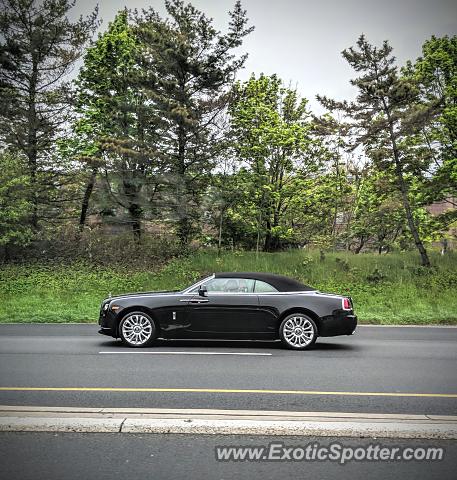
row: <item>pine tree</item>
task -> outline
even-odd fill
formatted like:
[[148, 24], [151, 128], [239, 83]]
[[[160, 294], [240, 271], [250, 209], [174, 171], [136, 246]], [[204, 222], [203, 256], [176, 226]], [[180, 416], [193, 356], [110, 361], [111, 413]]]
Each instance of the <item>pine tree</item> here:
[[72, 23], [66, 16], [76, 2], [68, 0], [0, 0], [0, 135], [2, 143], [16, 154], [23, 155], [27, 161], [29, 192], [31, 207], [31, 225], [36, 231], [39, 227], [40, 208], [47, 205], [50, 196], [55, 194], [58, 184], [61, 167], [55, 163], [56, 141], [64, 130], [71, 114], [70, 103], [70, 87], [66, 77], [82, 53], [83, 49], [96, 27], [97, 9], [85, 19], [81, 18]]
[[422, 266], [430, 267], [430, 261], [420, 234], [410, 197], [409, 189], [408, 174], [412, 172], [419, 173], [424, 165], [416, 164], [414, 156], [408, 155], [405, 140], [420, 129], [422, 125], [428, 121], [429, 115], [428, 107], [418, 115], [417, 106], [418, 91], [414, 83], [399, 77], [391, 47], [386, 40], [381, 48], [371, 46], [362, 34], [357, 43], [357, 48], [352, 47], [342, 52], [343, 56], [351, 66], [360, 76], [350, 81], [358, 90], [357, 99], [352, 102], [338, 102], [325, 97], [317, 96], [321, 103], [331, 111], [341, 110], [350, 120], [351, 133], [354, 139], [353, 147], [363, 145], [368, 155], [377, 161], [380, 168], [394, 171], [398, 190], [399, 190], [409, 229], [421, 258]]
[[246, 14], [238, 1], [230, 15], [228, 33], [222, 34], [214, 28], [211, 19], [191, 5], [178, 0], [165, 1], [168, 18], [163, 19], [152, 8], [138, 17], [138, 36], [143, 49], [143, 69], [148, 73], [143, 82], [144, 91], [155, 110], [154, 116], [159, 119], [158, 130], [160, 138], [158, 146], [163, 164], [163, 173], [168, 174], [168, 201], [177, 220], [177, 233], [182, 244], [187, 245], [195, 231], [201, 192], [207, 187], [209, 174], [214, 166], [220, 147], [221, 133], [218, 122], [226, 107], [229, 89], [237, 72], [244, 64], [247, 55], [236, 57], [233, 51], [241, 46], [243, 38], [253, 30], [247, 26]]

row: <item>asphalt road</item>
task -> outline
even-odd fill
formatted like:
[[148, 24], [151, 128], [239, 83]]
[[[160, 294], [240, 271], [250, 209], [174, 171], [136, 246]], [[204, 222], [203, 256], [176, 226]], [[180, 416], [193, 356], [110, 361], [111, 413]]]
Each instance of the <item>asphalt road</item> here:
[[[0, 437], [0, 459], [2, 478], [10, 480], [54, 480], [107, 479], [123, 478], [160, 480], [172, 478], [201, 479], [245, 479], [252, 478], [273, 479], [283, 478], [294, 479], [336, 479], [341, 480], [358, 478], [383, 479], [390, 478], [440, 480], [454, 479], [457, 465], [457, 442], [451, 441], [343, 439], [321, 438], [244, 436], [162, 435], [104, 434], [2, 433]], [[327, 447], [336, 442], [347, 447], [359, 447], [377, 443], [383, 447], [442, 447], [446, 450], [442, 461], [350, 462], [344, 465], [327, 461], [308, 461], [216, 462], [215, 446], [266, 446], [273, 441], [288, 447], [317, 443], [321, 446]]]
[[[279, 343], [231, 342], [160, 342], [154, 347], [140, 350], [124, 348], [120, 342], [97, 335], [97, 325], [0, 325], [0, 405], [82, 406], [103, 407], [129, 406], [134, 407], [248, 409], [431, 414], [457, 414], [457, 398], [441, 395], [457, 394], [457, 328], [436, 328], [360, 327], [354, 336], [319, 339], [314, 350], [299, 352], [281, 349]], [[59, 390], [34, 391], [31, 387], [54, 388]], [[112, 388], [108, 390], [90, 391], [83, 388]], [[152, 391], [134, 391], [143, 388], [156, 389]]]

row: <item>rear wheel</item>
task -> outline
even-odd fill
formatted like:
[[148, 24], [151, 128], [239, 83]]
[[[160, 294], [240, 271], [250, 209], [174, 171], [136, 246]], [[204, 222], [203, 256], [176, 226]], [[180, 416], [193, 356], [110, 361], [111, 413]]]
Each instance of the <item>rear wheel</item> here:
[[315, 322], [308, 316], [302, 313], [295, 313], [287, 316], [281, 323], [279, 331], [281, 340], [284, 345], [290, 349], [303, 350], [310, 348], [315, 342], [317, 338], [317, 328]]
[[154, 322], [150, 316], [143, 312], [132, 312], [124, 316], [119, 325], [119, 333], [123, 343], [130, 347], [136, 348], [149, 346], [155, 338], [156, 330]]

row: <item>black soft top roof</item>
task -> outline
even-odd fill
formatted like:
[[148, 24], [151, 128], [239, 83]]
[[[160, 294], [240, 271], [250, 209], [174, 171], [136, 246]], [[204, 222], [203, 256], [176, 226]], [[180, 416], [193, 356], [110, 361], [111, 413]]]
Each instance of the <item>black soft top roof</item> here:
[[315, 289], [296, 280], [285, 276], [275, 274], [259, 272], [221, 272], [219, 273], [215, 273], [215, 278], [239, 278], [254, 279], [266, 282], [274, 287], [281, 292], [314, 291]]

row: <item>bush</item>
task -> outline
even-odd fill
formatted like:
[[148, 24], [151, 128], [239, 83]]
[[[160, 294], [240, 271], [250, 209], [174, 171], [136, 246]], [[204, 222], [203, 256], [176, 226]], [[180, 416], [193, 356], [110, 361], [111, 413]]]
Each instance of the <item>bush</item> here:
[[145, 268], [152, 267], [156, 268], [174, 257], [183, 253], [181, 247], [174, 236], [152, 234], [144, 233], [139, 242], [135, 240], [130, 232], [112, 234], [105, 232], [98, 228], [91, 229], [87, 228], [81, 232], [75, 227], [67, 227], [53, 233], [52, 239], [43, 234], [41, 238], [30, 245], [25, 249], [18, 249], [10, 252], [11, 259], [17, 263], [30, 262], [51, 263], [79, 262], [77, 261], [88, 262], [95, 265], [121, 265], [132, 268]]
[[379, 283], [383, 281], [386, 277], [386, 275], [385, 275], [376, 267], [366, 278], [368, 282], [373, 283]]

